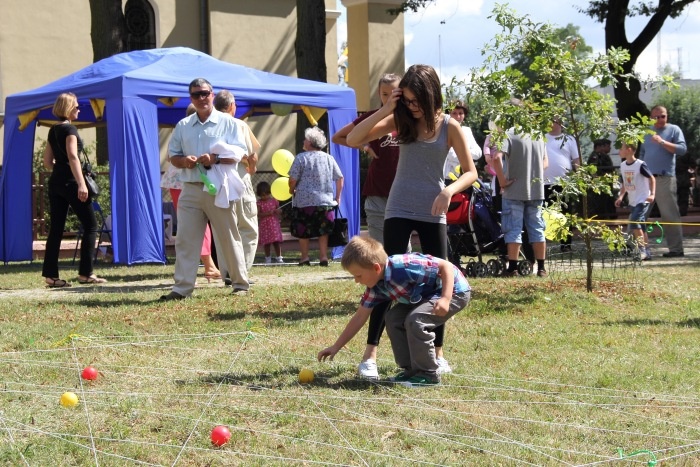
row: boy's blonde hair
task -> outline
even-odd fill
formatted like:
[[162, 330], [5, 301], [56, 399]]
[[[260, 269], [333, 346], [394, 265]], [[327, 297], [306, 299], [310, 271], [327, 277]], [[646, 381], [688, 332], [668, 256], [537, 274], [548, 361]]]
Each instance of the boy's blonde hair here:
[[372, 268], [375, 263], [382, 265], [386, 263], [388, 256], [380, 242], [370, 238], [363, 238], [359, 236], [354, 236], [346, 246], [341, 261], [341, 265], [346, 271], [350, 266], [355, 265], [367, 269]]
[[59, 118], [64, 119], [68, 119], [71, 113], [77, 106], [77, 99], [76, 95], [70, 92], [62, 93], [57, 97], [52, 110], [53, 115]]
[[628, 142], [624, 142], [623, 144], [628, 147], [633, 151], [636, 152], [638, 145], [636, 142], [632, 141]]

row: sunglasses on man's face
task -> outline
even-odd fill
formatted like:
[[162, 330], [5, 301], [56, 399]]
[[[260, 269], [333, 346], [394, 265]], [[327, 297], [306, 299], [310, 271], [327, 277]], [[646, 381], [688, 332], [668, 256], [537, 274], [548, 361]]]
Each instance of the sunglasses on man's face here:
[[191, 98], [196, 99], [206, 98], [209, 97], [212, 92], [208, 90], [202, 90], [204, 91], [199, 91], [190, 93]]

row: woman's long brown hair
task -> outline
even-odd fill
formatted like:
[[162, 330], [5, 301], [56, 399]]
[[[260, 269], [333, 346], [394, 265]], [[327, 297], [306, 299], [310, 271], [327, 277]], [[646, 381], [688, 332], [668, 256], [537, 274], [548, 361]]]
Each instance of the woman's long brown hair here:
[[[443, 102], [439, 77], [433, 67], [426, 65], [411, 65], [398, 85], [402, 89], [409, 89], [415, 96], [426, 120], [428, 133], [435, 132], [435, 116], [438, 111], [442, 111]], [[397, 129], [399, 143], [414, 143], [418, 138], [417, 122], [410, 110], [400, 98], [394, 111], [394, 117]]]

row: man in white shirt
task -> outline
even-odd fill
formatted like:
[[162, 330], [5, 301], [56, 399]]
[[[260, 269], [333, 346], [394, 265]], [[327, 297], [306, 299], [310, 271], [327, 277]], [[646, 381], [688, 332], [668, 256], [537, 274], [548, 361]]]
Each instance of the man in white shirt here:
[[[450, 113], [451, 118], [455, 119], [461, 126], [462, 130], [467, 138], [468, 148], [473, 160], [479, 160], [482, 156], [482, 150], [476, 141], [470, 127], [462, 125], [463, 122], [468, 115], [469, 110], [467, 106], [460, 101], [457, 101]], [[459, 162], [456, 154], [452, 148], [450, 148], [445, 162], [444, 171], [444, 177], [446, 180], [450, 180], [449, 174], [454, 172], [455, 168], [459, 165]]]
[[[575, 139], [571, 136], [564, 133], [561, 119], [555, 118], [552, 122], [552, 129], [546, 136], [546, 148], [549, 162], [548, 167], [544, 170], [545, 188], [545, 201], [554, 201], [556, 198], [555, 192], [561, 192], [561, 187], [557, 179], [566, 177], [569, 172], [579, 167], [581, 163], [581, 159]], [[564, 212], [571, 213], [576, 212], [576, 204], [577, 200], [565, 200], [566, 204]], [[567, 239], [561, 241], [561, 251], [570, 251], [572, 238], [570, 235]]]

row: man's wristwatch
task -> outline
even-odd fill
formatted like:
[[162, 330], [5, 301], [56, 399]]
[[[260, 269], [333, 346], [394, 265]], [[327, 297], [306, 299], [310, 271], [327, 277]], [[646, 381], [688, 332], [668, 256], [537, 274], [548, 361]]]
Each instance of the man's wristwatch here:
[[215, 164], [220, 164], [220, 159], [218, 154], [212, 154], [214, 157]]

